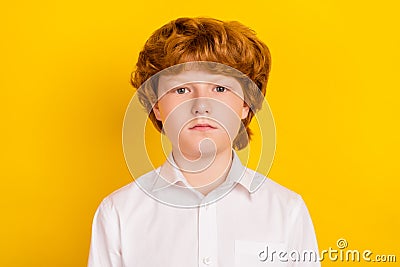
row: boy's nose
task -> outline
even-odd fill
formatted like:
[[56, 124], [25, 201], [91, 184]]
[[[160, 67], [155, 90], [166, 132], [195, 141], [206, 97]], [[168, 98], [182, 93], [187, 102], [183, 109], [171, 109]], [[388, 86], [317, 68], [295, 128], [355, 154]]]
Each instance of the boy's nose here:
[[201, 98], [197, 98], [193, 99], [192, 112], [193, 115], [202, 115], [212, 113], [211, 106], [208, 99], [203, 97], [199, 97]]

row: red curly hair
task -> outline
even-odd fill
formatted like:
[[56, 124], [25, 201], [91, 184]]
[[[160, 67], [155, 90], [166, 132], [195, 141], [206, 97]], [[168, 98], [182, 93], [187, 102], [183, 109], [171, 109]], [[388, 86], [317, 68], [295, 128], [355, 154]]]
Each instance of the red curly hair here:
[[[182, 63], [197, 61], [209, 61], [223, 64], [238, 70], [249, 78], [259, 88], [255, 89], [260, 91], [264, 97], [271, 65], [271, 56], [267, 46], [257, 38], [254, 31], [240, 23], [235, 21], [223, 21], [211, 18], [203, 18], [179, 18], [168, 23], [154, 32], [146, 42], [139, 56], [135, 71], [131, 74], [131, 84], [137, 89], [147, 80], [155, 74], [169, 67]], [[245, 101], [251, 108], [248, 116], [243, 121], [243, 125], [233, 143], [234, 149], [241, 149], [247, 146], [251, 133], [249, 125], [254, 114], [261, 107], [263, 99], [253, 97], [261, 93], [244, 90]], [[162, 123], [157, 120], [152, 109], [152, 104], [146, 93], [138, 91], [140, 101], [146, 108], [150, 119], [158, 130], [162, 131]], [[155, 85], [152, 93], [157, 95]], [[239, 78], [238, 80], [245, 81]]]

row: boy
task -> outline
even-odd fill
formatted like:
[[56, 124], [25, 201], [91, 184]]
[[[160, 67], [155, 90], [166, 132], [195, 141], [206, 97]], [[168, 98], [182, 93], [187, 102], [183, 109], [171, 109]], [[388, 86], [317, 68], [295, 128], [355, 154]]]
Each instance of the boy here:
[[247, 146], [250, 138], [249, 124], [255, 113], [261, 108], [270, 68], [270, 55], [267, 47], [255, 36], [254, 32], [237, 22], [227, 22], [206, 18], [180, 18], [165, 25], [152, 34], [140, 55], [136, 70], [132, 78], [133, 87], [138, 88], [138, 97], [156, 128], [168, 137], [172, 145], [172, 151], [162, 166], [140, 177], [134, 182], [118, 190], [103, 200], [94, 217], [89, 266], [257, 266], [319, 266], [317, 245], [311, 220], [306, 207], [300, 196], [242, 165], [232, 148], [239, 150]]

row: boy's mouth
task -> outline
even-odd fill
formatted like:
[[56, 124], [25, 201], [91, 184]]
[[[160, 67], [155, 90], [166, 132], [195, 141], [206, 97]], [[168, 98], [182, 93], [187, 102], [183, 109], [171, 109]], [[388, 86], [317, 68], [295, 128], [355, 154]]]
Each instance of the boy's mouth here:
[[189, 128], [189, 130], [206, 131], [215, 129], [218, 129], [210, 124], [206, 123], [198, 123], [193, 126]]

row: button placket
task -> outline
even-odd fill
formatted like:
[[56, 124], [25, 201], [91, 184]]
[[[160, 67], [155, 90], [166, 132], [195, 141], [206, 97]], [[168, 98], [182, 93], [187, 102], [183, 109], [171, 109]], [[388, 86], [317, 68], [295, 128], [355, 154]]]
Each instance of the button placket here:
[[217, 233], [216, 210], [216, 203], [212, 204], [207, 204], [203, 206], [199, 207], [199, 266], [210, 266], [217, 267]]

